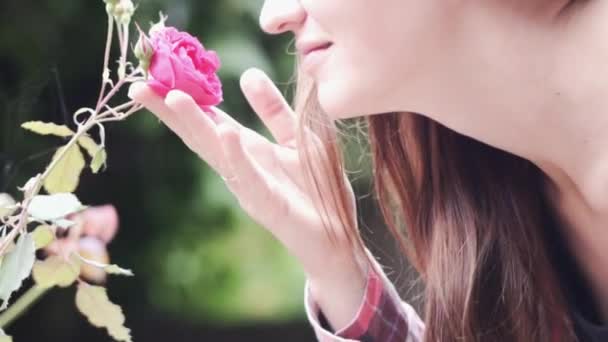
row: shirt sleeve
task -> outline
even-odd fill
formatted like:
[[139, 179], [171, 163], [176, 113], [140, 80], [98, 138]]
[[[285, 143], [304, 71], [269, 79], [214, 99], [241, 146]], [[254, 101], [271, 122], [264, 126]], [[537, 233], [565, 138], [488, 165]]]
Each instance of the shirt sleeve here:
[[305, 285], [305, 306], [307, 317], [317, 337], [319, 342], [342, 342], [346, 341], [379, 342], [416, 342], [423, 341], [424, 324], [412, 306], [401, 300], [398, 293], [383, 271], [382, 267], [366, 248], [367, 252], [373, 261], [374, 267], [369, 270], [363, 299], [355, 316], [345, 327], [335, 330], [330, 325], [310, 292], [308, 278]]

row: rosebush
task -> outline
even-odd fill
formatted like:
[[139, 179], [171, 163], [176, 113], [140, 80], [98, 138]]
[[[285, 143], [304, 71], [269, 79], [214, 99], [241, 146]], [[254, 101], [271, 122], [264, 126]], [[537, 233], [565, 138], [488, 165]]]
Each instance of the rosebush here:
[[[179, 89], [188, 93], [204, 108], [220, 103], [222, 99], [222, 87], [216, 72], [221, 63], [215, 52], [205, 50], [199, 40], [186, 33], [164, 25], [165, 16], [149, 30], [150, 38], [142, 33], [133, 52], [139, 60], [138, 68], [128, 61], [129, 31], [135, 8], [131, 0], [104, 0], [108, 21], [108, 29], [99, 96], [95, 106], [79, 108], [72, 115], [77, 129], [49, 122], [29, 121], [20, 126], [37, 134], [55, 136], [69, 141], [58, 148], [46, 168], [31, 178], [20, 188], [23, 198], [19, 201], [6, 194], [0, 194], [0, 329], [0, 342], [13, 341], [3, 330], [38, 298], [55, 286], [67, 287], [77, 283], [76, 306], [92, 325], [105, 328], [110, 336], [118, 341], [132, 341], [130, 330], [124, 324], [125, 318], [121, 308], [109, 300], [105, 287], [94, 284], [103, 284], [107, 274], [133, 276], [131, 271], [111, 263], [105, 246], [113, 239], [118, 227], [118, 214], [112, 205], [90, 207], [82, 204], [74, 193], [78, 187], [80, 175], [88, 164], [92, 173], [105, 172], [107, 159], [105, 123], [125, 120], [144, 107], [132, 100], [115, 106], [109, 103], [124, 85], [135, 82], [149, 82], [156, 91]], [[110, 63], [110, 52], [115, 34], [118, 39], [120, 53], [114, 77]], [[10, 306], [10, 298], [31, 274], [35, 283]], [[89, 133], [93, 127], [98, 128], [96, 137]], [[37, 256], [36, 249], [45, 251]]]

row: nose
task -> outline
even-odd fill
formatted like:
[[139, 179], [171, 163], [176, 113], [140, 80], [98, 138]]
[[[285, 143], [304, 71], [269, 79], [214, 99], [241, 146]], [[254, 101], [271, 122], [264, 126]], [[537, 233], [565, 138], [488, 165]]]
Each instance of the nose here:
[[279, 34], [288, 31], [294, 31], [294, 33], [306, 18], [306, 13], [299, 0], [266, 0], [261, 11], [259, 22], [263, 31], [270, 34]]

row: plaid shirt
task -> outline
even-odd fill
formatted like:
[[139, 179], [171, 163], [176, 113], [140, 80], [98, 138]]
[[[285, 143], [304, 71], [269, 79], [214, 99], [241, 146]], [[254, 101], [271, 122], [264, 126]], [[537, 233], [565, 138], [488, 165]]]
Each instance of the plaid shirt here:
[[[308, 279], [305, 284], [305, 308], [308, 319], [313, 328], [318, 340], [322, 342], [343, 342], [347, 341], [376, 342], [414, 342], [423, 341], [424, 324], [413, 308], [407, 303], [402, 301], [393, 285], [384, 273], [380, 264], [375, 261], [374, 266], [368, 273], [365, 294], [357, 313], [351, 322], [341, 329], [334, 331], [328, 323], [318, 305], [310, 293]], [[366, 249], [367, 253], [371, 255], [370, 251]], [[376, 261], [373, 255], [372, 260]]]

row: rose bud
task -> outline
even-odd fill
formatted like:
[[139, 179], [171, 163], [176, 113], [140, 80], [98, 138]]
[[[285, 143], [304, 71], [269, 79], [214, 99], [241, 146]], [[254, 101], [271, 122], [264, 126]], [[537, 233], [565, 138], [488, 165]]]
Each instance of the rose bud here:
[[130, 21], [132, 16], [135, 10], [135, 8], [131, 0], [119, 0], [119, 2], [115, 5], [113, 10], [113, 14], [115, 18], [118, 22], [127, 25]]
[[106, 12], [110, 15], [114, 16], [114, 13], [115, 7], [119, 0], [104, 0], [104, 2], [106, 5]]
[[152, 56], [154, 52], [152, 44], [149, 38], [144, 34], [138, 26], [138, 30], [140, 34], [139, 38], [136, 44], [133, 49], [133, 53], [139, 61], [139, 67], [143, 69], [146, 74], [147, 74]]
[[166, 21], [168, 17], [166, 16], [161, 12], [159, 12], [159, 16], [160, 18], [158, 23], [151, 23], [152, 25], [150, 29], [149, 30], [148, 34], [151, 35], [157, 32], [162, 30], [166, 27], [165, 24]]

